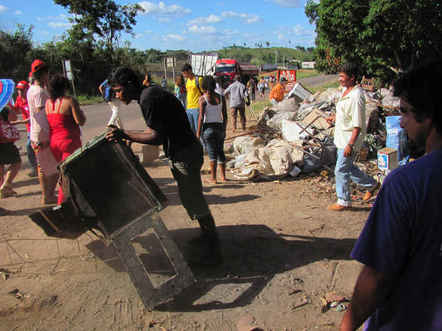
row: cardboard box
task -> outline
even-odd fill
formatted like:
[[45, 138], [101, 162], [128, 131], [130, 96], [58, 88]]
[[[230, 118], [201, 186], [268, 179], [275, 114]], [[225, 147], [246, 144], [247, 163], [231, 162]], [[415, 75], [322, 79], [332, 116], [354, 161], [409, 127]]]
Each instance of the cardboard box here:
[[378, 150], [378, 169], [386, 171], [390, 171], [398, 167], [398, 152], [397, 150], [392, 148], [387, 147], [380, 150]]
[[138, 157], [141, 164], [145, 164], [150, 163], [159, 158], [159, 146], [153, 145], [143, 144], [133, 143], [132, 145], [132, 149], [134, 152]]

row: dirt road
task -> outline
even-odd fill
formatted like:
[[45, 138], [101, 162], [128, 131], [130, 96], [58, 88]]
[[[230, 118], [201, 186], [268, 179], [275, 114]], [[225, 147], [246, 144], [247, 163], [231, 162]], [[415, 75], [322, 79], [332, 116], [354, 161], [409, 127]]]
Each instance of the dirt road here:
[[[319, 185], [320, 177], [304, 177], [273, 182], [242, 183], [233, 180], [223, 185], [205, 186], [204, 191], [219, 229], [225, 263], [215, 269], [191, 267], [198, 282], [170, 301], [149, 312], [145, 309], [115, 253], [92, 234], [85, 234], [75, 241], [50, 239], [26, 216], [39, 208], [40, 190], [36, 179], [29, 179], [22, 170], [15, 185], [20, 197], [0, 200], [0, 206], [12, 210], [11, 215], [0, 217], [0, 330], [219, 330], [237, 330], [236, 324], [247, 315], [265, 330], [335, 330], [343, 314], [333, 309], [321, 313], [321, 297], [332, 291], [350, 298], [353, 285], [360, 266], [349, 258], [349, 254], [368, 214], [368, 206], [361, 206], [352, 211], [337, 213], [327, 211], [326, 206], [335, 199], [333, 192]], [[197, 224], [190, 222], [179, 201], [176, 185], [164, 160], [159, 160], [145, 167], [169, 199], [169, 205], [160, 214], [187, 260], [192, 253], [186, 242], [198, 234]], [[86, 108], [90, 126], [83, 131], [83, 137], [87, 138], [102, 130], [101, 123], [109, 114], [106, 104], [95, 107]], [[142, 128], [143, 122], [134, 103], [124, 114], [126, 127]]]

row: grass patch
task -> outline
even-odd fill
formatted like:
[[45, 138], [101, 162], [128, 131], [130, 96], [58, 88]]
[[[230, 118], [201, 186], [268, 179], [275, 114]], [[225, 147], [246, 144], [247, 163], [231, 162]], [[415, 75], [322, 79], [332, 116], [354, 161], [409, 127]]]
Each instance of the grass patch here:
[[[257, 114], [261, 114], [265, 108], [271, 106], [271, 103], [267, 100], [263, 100], [265, 101], [256, 101], [252, 103], [250, 107], [246, 107], [246, 115], [250, 117], [251, 113]], [[257, 118], [257, 116], [254, 117]]]
[[87, 105], [100, 103], [105, 101], [103, 99], [101, 96], [93, 96], [79, 95], [77, 98], [77, 99], [81, 106], [82, 105]]
[[320, 74], [317, 70], [311, 69], [300, 69], [296, 71], [296, 78], [297, 80], [305, 78], [312, 77], [320, 75]]

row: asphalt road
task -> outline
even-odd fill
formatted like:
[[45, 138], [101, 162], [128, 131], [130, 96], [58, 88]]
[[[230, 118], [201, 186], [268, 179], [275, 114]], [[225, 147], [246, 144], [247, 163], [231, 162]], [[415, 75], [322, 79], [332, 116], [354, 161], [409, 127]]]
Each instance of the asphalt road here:
[[338, 80], [338, 75], [334, 74], [331, 74], [327, 75], [321, 75], [310, 77], [304, 78], [299, 80], [301, 84], [311, 87], [315, 87], [332, 82]]

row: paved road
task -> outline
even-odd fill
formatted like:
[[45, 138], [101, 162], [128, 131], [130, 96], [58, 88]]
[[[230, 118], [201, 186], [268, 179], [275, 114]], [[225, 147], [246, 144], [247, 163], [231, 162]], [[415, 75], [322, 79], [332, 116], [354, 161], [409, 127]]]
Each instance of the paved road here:
[[319, 86], [339, 80], [338, 79], [338, 75], [334, 74], [324, 75], [326, 74], [322, 75], [304, 78], [299, 80], [301, 84], [311, 87], [315, 87]]

